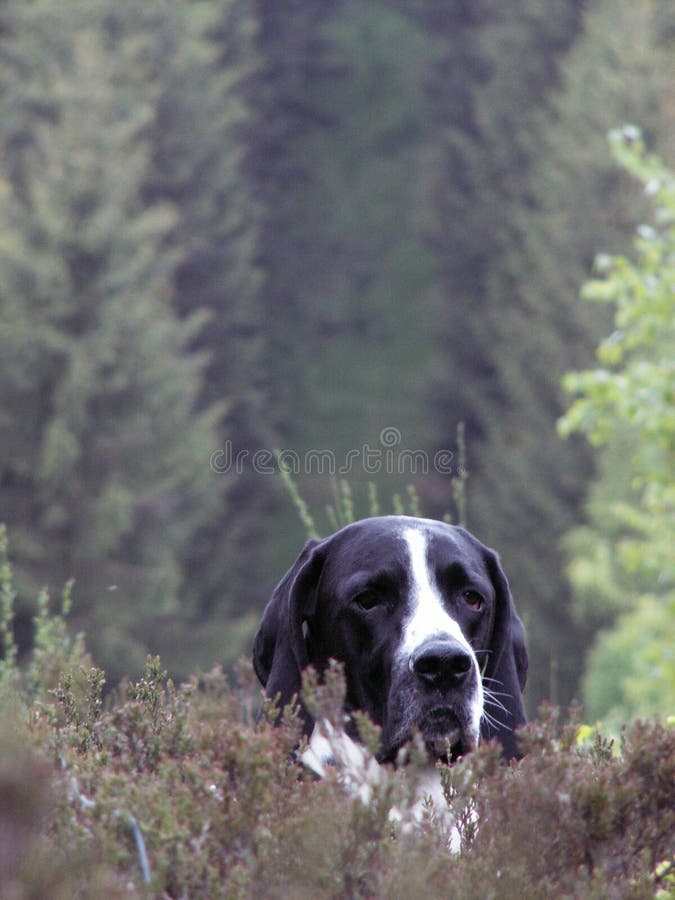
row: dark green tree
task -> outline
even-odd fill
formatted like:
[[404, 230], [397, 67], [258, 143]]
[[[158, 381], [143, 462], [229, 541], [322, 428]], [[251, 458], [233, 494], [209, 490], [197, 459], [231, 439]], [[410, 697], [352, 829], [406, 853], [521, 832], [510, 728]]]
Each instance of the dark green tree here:
[[321, 0], [252, 0], [256, 24], [252, 43], [258, 62], [246, 80], [245, 95], [252, 119], [245, 131], [247, 142], [245, 165], [254, 200], [260, 213], [260, 227], [255, 252], [255, 260], [260, 272], [263, 322], [268, 362], [267, 384], [277, 412], [273, 425], [283, 430], [286, 418], [284, 411], [292, 408], [304, 386], [296, 354], [304, 338], [305, 311], [299, 301], [299, 293], [311, 274], [316, 257], [312, 244], [316, 236], [305, 231], [303, 215], [306, 211], [303, 196], [307, 186], [318, 174], [315, 161], [308, 163], [301, 150], [301, 144], [316, 132], [330, 132], [335, 123], [333, 116], [310, 98], [310, 86], [340, 77], [342, 73], [328, 63], [328, 43], [320, 32], [320, 24], [340, 5], [341, 0], [326, 3]]
[[[333, 131], [309, 134], [299, 148], [313, 175], [304, 192], [303, 228], [313, 253], [307, 280], [298, 286], [305, 324], [313, 340], [296, 348], [305, 381], [303, 399], [315, 414], [310, 424], [298, 420], [294, 434], [300, 449], [329, 446], [335, 450], [338, 461], [365, 442], [380, 450], [379, 435], [389, 425], [401, 431], [401, 448], [414, 447], [425, 425], [425, 412], [418, 396], [431, 367], [429, 330], [435, 310], [433, 255], [420, 238], [415, 222], [420, 209], [421, 169], [430, 141], [430, 106], [423, 90], [430, 60], [439, 49], [421, 27], [385, 3], [343, 3], [321, 32], [329, 38], [333, 65], [344, 76], [310, 84], [307, 95], [336, 123]], [[359, 464], [348, 474], [354, 482], [363, 481], [368, 474]], [[397, 473], [374, 472], [376, 478]]]
[[[255, 144], [254, 175], [266, 191], [267, 222], [261, 247], [267, 320], [274, 331], [273, 366], [282, 376], [275, 392], [283, 420], [278, 441], [301, 456], [314, 449], [331, 451], [337, 469], [348, 462], [350, 450], [359, 453], [365, 445], [381, 453], [380, 435], [385, 427], [397, 428], [402, 438], [395, 451], [422, 447], [426, 421], [422, 396], [433, 349], [430, 333], [436, 302], [433, 260], [418, 231], [417, 218], [423, 209], [420, 192], [431, 132], [431, 106], [423, 90], [429, 65], [439, 49], [421, 25], [386, 2], [364, 3], [350, 0], [322, 7], [313, 17], [308, 6], [294, 27], [294, 42], [274, 41], [277, 73], [272, 84], [293, 92], [292, 104], [273, 88], [274, 110], [263, 107], [267, 121]], [[357, 489], [373, 478], [381, 483], [383, 498], [410, 482], [412, 472], [388, 472], [381, 458], [379, 471], [365, 470], [363, 455], [344, 472]], [[307, 467], [298, 473], [301, 492], [316, 509], [330, 497], [330, 471]], [[283, 556], [286, 561], [303, 534], [284, 529], [290, 537]]]
[[[540, 583], [555, 583], [556, 548], [554, 536], [547, 547], [545, 534], [554, 513], [555, 482], [549, 485], [550, 471], [545, 457], [534, 456], [546, 419], [553, 437], [555, 414], [546, 411], [544, 394], [555, 394], [558, 387], [547, 379], [534, 383], [521, 373], [530, 340], [556, 340], [552, 334], [544, 335], [533, 323], [523, 332], [516, 309], [517, 283], [504, 275], [513, 254], [519, 259], [520, 236], [516, 214], [532, 204], [531, 178], [551, 96], [560, 81], [560, 63], [580, 28], [580, 4], [558, 3], [546, 8], [523, 0], [498, 3], [455, 4], [445, 11], [435, 2], [416, 4], [417, 14], [444, 39], [444, 53], [431, 72], [429, 90], [438, 124], [431, 164], [426, 173], [427, 216], [422, 221], [424, 237], [436, 253], [441, 300], [435, 325], [438, 362], [429, 385], [429, 400], [435, 424], [431, 448], [452, 447], [457, 422], [465, 421], [471, 474], [468, 511], [469, 524], [483, 540], [499, 548], [526, 619]], [[420, 491], [437, 516], [451, 505], [451, 484], [438, 478], [431, 492]], [[529, 694], [537, 698], [549, 692], [548, 669], [534, 653]], [[507, 433], [507, 421], [517, 421], [521, 430]], [[531, 567], [538, 574], [533, 585]]]
[[[479, 534], [501, 550], [529, 630], [532, 660], [530, 697], [567, 702], [576, 690], [589, 631], [574, 619], [559, 541], [578, 516], [592, 466], [584, 445], [559, 443], [554, 425], [564, 406], [558, 382], [571, 361], [587, 360], [604, 323], [597, 311], [580, 308], [576, 298], [597, 250], [624, 234], [633, 195], [608, 161], [603, 135], [631, 109], [649, 126], [656, 125], [665, 65], [656, 48], [652, 26], [653, 4], [599, 3], [579, 19], [581, 8], [561, 3], [550, 9], [519, 2], [517, 17], [492, 9], [495, 16], [481, 36], [481, 47], [495, 49], [490, 78], [475, 93], [474, 113], [477, 129], [467, 146], [465, 137], [446, 139], [444, 178], [437, 191], [441, 212], [438, 230], [451, 268], [445, 272], [447, 299], [444, 334], [449, 378], [439, 379], [436, 398], [450, 429], [456, 416], [466, 418], [472, 473], [468, 519]], [[469, 219], [461, 217], [451, 170], [467, 171]], [[568, 54], [563, 53], [583, 24], [583, 31]]]
[[175, 614], [185, 584], [180, 559], [196, 530], [214, 513], [220, 499], [209, 479], [208, 454], [214, 444], [217, 409], [194, 410], [201, 389], [202, 357], [187, 352], [204, 322], [197, 314], [178, 320], [172, 308], [172, 284], [180, 256], [169, 240], [176, 223], [176, 209], [168, 203], [143, 203], [152, 150], [146, 136], [154, 109], [130, 95], [128, 73], [134, 55], [109, 51], [101, 21], [105, 6], [93, 3], [84, 14], [79, 5], [9, 4], [12, 46], [3, 45], [3, 57], [16, 83], [35, 71], [35, 80], [26, 85], [18, 113], [10, 89], [3, 95], [0, 119], [13, 125], [3, 129], [2, 158], [8, 160], [3, 187], [0, 250], [0, 409], [0, 492], [3, 518], [9, 526], [21, 595], [30, 596], [41, 583], [58, 584], [75, 577], [75, 622], [85, 621], [94, 651], [116, 677], [136, 669], [145, 656], [151, 625], [158, 616]]
[[[227, 446], [230, 457], [270, 444], [266, 387], [270, 380], [265, 353], [268, 343], [259, 293], [261, 281], [256, 262], [261, 210], [243, 165], [251, 136], [252, 117], [245, 98], [248, 83], [260, 69], [255, 41], [257, 25], [251, 0], [214, 0], [192, 3], [153, 0], [147, 3], [121, 2], [106, 17], [107, 38], [115, 51], [132, 44], [131, 89], [142, 94], [155, 112], [147, 133], [152, 160], [141, 191], [146, 204], [171, 202], [178, 216], [163, 245], [179, 255], [173, 278], [172, 304], [182, 318], [197, 310], [208, 311], [206, 323], [191, 343], [191, 349], [208, 355], [198, 402], [201, 409], [217, 403], [220, 409], [217, 439], [202, 460], [216, 494], [223, 498], [218, 515], [205, 521], [186, 548], [181, 562], [187, 573], [183, 603], [183, 628], [170, 618], [160, 628], [163, 646], [185, 671], [195, 658], [210, 661], [237, 656], [244, 648], [235, 635], [253, 626], [251, 597], [262, 598], [264, 570], [250, 561], [249, 547], [262, 546], [272, 535], [263, 527], [269, 503], [264, 485], [248, 467], [238, 472], [208, 471], [209, 455]], [[249, 615], [247, 622], [234, 626], [229, 619]]]

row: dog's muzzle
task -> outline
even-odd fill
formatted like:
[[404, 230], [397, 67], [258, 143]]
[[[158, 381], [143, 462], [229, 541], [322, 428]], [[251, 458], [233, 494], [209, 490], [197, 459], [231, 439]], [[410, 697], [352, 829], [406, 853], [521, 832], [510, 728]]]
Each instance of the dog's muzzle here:
[[409, 657], [408, 668], [414, 683], [415, 704], [418, 708], [415, 725], [420, 731], [430, 756], [434, 758], [455, 758], [471, 750], [477, 741], [473, 710], [477, 700], [477, 676], [475, 660], [470, 650], [453, 637], [435, 637], [424, 642]]

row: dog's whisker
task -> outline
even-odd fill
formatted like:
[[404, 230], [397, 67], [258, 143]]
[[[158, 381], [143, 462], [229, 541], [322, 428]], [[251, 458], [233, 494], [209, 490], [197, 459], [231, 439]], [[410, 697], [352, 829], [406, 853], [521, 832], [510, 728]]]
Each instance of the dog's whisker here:
[[512, 694], [504, 692], [500, 692], [494, 691], [488, 687], [484, 686], [484, 692], [488, 693], [492, 697], [503, 697], [507, 699], [513, 696]]
[[501, 701], [497, 700], [490, 696], [486, 693], [484, 700], [484, 704], [500, 709], [508, 715], [511, 715], [510, 711], [507, 708]]
[[500, 725], [497, 720], [484, 710], [482, 715], [482, 719], [486, 722], [488, 726], [496, 732], [499, 730]]
[[497, 709], [500, 709], [507, 717], [511, 717], [512, 714], [508, 709], [501, 705], [493, 704], [489, 704], [492, 706]]
[[496, 703], [501, 703], [500, 697], [508, 699], [509, 694], [501, 693], [496, 693], [486, 687], [483, 688], [484, 697], [489, 699]]

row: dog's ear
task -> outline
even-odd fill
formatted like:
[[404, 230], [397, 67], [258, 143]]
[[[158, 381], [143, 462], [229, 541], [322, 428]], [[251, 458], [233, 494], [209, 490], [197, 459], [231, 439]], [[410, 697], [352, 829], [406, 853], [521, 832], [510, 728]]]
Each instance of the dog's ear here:
[[486, 548], [486, 562], [496, 595], [496, 605], [484, 676], [484, 689], [495, 694], [494, 702], [490, 703], [489, 692], [485, 700], [490, 719], [497, 724], [492, 726], [484, 721], [484, 737], [498, 737], [503, 747], [505, 757], [511, 758], [519, 755], [513, 732], [527, 721], [522, 695], [526, 682], [528, 659], [523, 625], [517, 614], [506, 577], [497, 554]]
[[256, 673], [264, 687], [266, 696], [272, 698], [279, 696], [282, 708], [301, 692], [301, 672], [309, 663], [303, 625], [314, 613], [318, 585], [329, 539], [309, 541], [293, 565], [276, 587], [270, 600], [265, 609], [260, 627], [254, 639], [253, 650], [253, 662]]

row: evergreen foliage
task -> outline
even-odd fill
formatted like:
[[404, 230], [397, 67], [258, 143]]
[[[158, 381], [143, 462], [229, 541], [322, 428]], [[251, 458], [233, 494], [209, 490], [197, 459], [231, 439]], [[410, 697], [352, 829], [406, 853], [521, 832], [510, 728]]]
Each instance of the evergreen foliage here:
[[[313, 83], [307, 88], [315, 105], [320, 102], [336, 124], [331, 134], [317, 133], [300, 148], [314, 176], [305, 193], [304, 220], [313, 245], [312, 273], [304, 280], [299, 294], [313, 340], [297, 351], [304, 378], [304, 403], [315, 413], [310, 426], [299, 420], [294, 437], [300, 448], [331, 446], [340, 461], [365, 442], [381, 450], [380, 433], [388, 426], [397, 427], [411, 450], [424, 430], [426, 409], [419, 399], [433, 362], [429, 332], [436, 313], [432, 255], [414, 225], [420, 206], [420, 173], [432, 129], [431, 109], [423, 91], [426, 75], [439, 45], [427, 34], [385, 3], [349, 3], [343, 3], [322, 31], [330, 38], [334, 66], [345, 74], [327, 83]], [[367, 473], [357, 465], [347, 477], [365, 484]]]
[[[301, 285], [309, 278], [316, 260], [311, 236], [305, 231], [303, 194], [314, 173], [297, 152], [298, 145], [318, 131], [331, 133], [334, 123], [329, 113], [312, 103], [309, 93], [310, 83], [329, 81], [341, 75], [327, 62], [328, 44], [319, 32], [319, 26], [341, 2], [326, 3], [321, 0], [252, 0], [256, 24], [252, 44], [260, 62], [246, 79], [245, 98], [252, 115], [246, 131], [245, 167], [260, 217], [254, 257], [261, 277], [260, 292], [267, 364], [265, 375], [271, 410], [291, 412], [295, 397], [302, 394], [304, 383], [296, 354], [307, 339], [304, 311], [298, 300]], [[277, 415], [267, 427], [286, 428], [290, 415]]]
[[[455, 414], [465, 418], [471, 459], [470, 525], [488, 543], [500, 548], [528, 632], [531, 657], [529, 698], [549, 697], [567, 703], [574, 695], [591, 628], [573, 617], [560, 540], [575, 521], [592, 470], [589, 452], [582, 442], [559, 443], [554, 423], [565, 407], [559, 381], [572, 363], [584, 366], [607, 323], [603, 313], [576, 300], [597, 252], [624, 244], [637, 193], [617, 171], [606, 151], [606, 132], [631, 114], [667, 145], [670, 126], [666, 106], [669, 70], [652, 4], [609, 1], [573, 11], [570, 4], [539, 8], [532, 17], [524, 4], [522, 28], [513, 33], [511, 17], [498, 15], [487, 30], [512, 51], [494, 56], [503, 71], [476, 94], [479, 149], [468, 156], [479, 223], [467, 246], [484, 248], [478, 265], [448, 279], [447, 336], [449, 365], [459, 364], [449, 394], [439, 380], [435, 392], [449, 429]], [[530, 40], [537, 49], [558, 37], [559, 56], [532, 57], [521, 47]], [[443, 199], [455, 189], [448, 165], [439, 195]], [[447, 234], [447, 256], [457, 261], [452, 232]], [[571, 42], [580, 26], [582, 30], [565, 56], [561, 42]], [[513, 118], [502, 126], [502, 109]], [[483, 181], [493, 188], [484, 194]]]
[[[534, 656], [528, 693], [532, 701], [548, 695], [568, 703], [574, 689], [574, 663], [569, 651], [579, 644], [565, 620], [566, 590], [556, 545], [561, 521], [569, 517], [579, 496], [568, 490], [568, 480], [583, 480], [584, 465], [555, 441], [556, 387], [550, 382], [548, 348], [559, 342], [559, 314], [546, 294], [525, 308], [519, 295], [532, 277], [524, 246], [527, 232], [520, 220], [534, 205], [533, 182], [545, 130], [551, 126], [553, 98], [560, 85], [562, 60], [581, 27], [581, 4], [560, 3], [546, 6], [512, 2], [457, 5], [455, 14], [439, 18], [446, 40], [445, 52], [430, 85], [441, 126], [433, 162], [427, 174], [429, 203], [423, 234], [439, 255], [442, 298], [436, 322], [440, 359], [428, 392], [434, 413], [434, 447], [446, 447], [459, 419], [466, 423], [472, 475], [468, 506], [469, 525], [486, 543], [499, 548], [529, 633]], [[441, 483], [428, 501], [437, 516], [448, 504], [452, 486]], [[545, 642], [553, 642], [555, 656], [571, 665], [565, 672], [551, 665]], [[513, 272], [514, 260], [523, 268]], [[556, 615], [555, 629], [548, 618]]]
[[132, 89], [136, 103], [147, 102], [154, 112], [146, 133], [152, 158], [141, 189], [145, 203], [170, 203], [177, 213], [163, 248], [174, 253], [176, 262], [172, 275], [172, 308], [185, 320], [195, 313], [205, 314], [204, 323], [190, 342], [189, 351], [206, 357], [196, 401], [197, 410], [218, 409], [217, 428], [210, 446], [203, 448], [201, 461], [212, 498], [211, 509], [180, 551], [178, 563], [186, 575], [179, 613], [155, 624], [152, 646], [174, 659], [177, 671], [187, 673], [193, 660], [203, 654], [210, 660], [235, 659], [254, 624], [249, 597], [266, 589], [246, 552], [253, 542], [266, 542], [259, 524], [269, 512], [269, 499], [248, 470], [232, 476], [208, 469], [210, 455], [227, 444], [234, 455], [269, 443], [270, 415], [265, 391], [269, 376], [263, 354], [265, 323], [259, 295], [260, 275], [255, 265], [262, 212], [243, 170], [252, 118], [244, 98], [246, 82], [259, 70], [253, 4], [247, 0], [190, 3], [157, 0], [114, 5], [105, 22], [114, 53], [124, 43], [133, 43]]
[[[0, 247], [1, 369], [0, 374], [2, 467], [0, 471], [5, 513], [14, 535], [23, 597], [42, 583], [77, 578], [78, 614], [86, 615], [99, 648], [117, 676], [135, 668], [146, 654], [133, 632], [145, 622], [176, 609], [182, 585], [179, 558], [197, 527], [213, 514], [215, 499], [204, 460], [214, 442], [215, 410], [196, 411], [203, 360], [186, 352], [203, 323], [196, 314], [178, 321], [171, 307], [172, 279], [178, 255], [168, 242], [177, 214], [169, 204], [142, 202], [150, 164], [150, 147], [145, 135], [153, 110], [142, 104], [125, 104], [126, 67], [132, 63], [123, 46], [109, 54], [100, 25], [101, 6], [92, 5], [87, 16], [43, 16], [42, 4], [8, 7], [17, 29], [12, 46], [11, 73], [31, 72], [35, 41], [41, 36], [42, 64], [50, 82], [40, 84], [40, 69], [29, 90], [41, 95], [41, 107], [27, 101], [3, 140], [9, 164], [4, 185]], [[3, 109], [14, 101], [8, 94]]]

